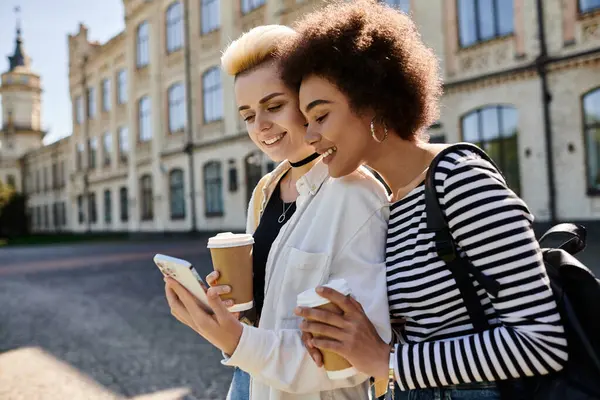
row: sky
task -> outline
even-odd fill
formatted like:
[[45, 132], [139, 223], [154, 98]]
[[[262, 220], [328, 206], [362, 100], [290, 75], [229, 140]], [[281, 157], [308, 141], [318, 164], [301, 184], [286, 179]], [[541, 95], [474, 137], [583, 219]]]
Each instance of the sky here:
[[[76, 34], [80, 21], [89, 27], [88, 40], [104, 43], [124, 29], [123, 0], [0, 0], [0, 73], [7, 72], [9, 65], [7, 56], [14, 53], [16, 30], [16, 15], [13, 8], [19, 6], [24, 49], [31, 60], [31, 69], [41, 76], [43, 92], [42, 103], [42, 129], [49, 131], [43, 142], [47, 144], [69, 135], [72, 129], [71, 108], [68, 79], [68, 34]], [[2, 116], [0, 112], [0, 127]]]

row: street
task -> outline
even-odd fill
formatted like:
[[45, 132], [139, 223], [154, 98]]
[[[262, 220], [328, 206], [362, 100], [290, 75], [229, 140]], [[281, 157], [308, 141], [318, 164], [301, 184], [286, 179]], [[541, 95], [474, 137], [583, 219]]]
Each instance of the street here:
[[220, 365], [221, 354], [202, 338], [171, 316], [165, 298], [162, 276], [152, 261], [153, 254], [160, 252], [192, 261], [203, 277], [210, 269], [210, 256], [206, 249], [204, 239], [186, 240], [152, 241], [143, 243], [85, 244], [64, 246], [0, 248], [0, 382], [0, 398], [4, 400], [25, 399], [77, 400], [116, 399], [162, 400], [177, 399], [224, 399], [231, 377], [231, 370]]
[[[151, 260], [156, 252], [191, 260], [202, 277], [210, 271], [210, 256], [205, 246], [207, 238], [178, 240], [171, 239], [130, 242], [5, 248], [0, 249], [0, 379], [0, 400], [133, 399], [137, 400], [224, 399], [232, 374], [231, 370], [220, 365], [221, 354], [203, 339], [171, 316], [165, 298], [162, 276]], [[598, 243], [591, 243], [580, 258], [592, 268], [600, 253]]]

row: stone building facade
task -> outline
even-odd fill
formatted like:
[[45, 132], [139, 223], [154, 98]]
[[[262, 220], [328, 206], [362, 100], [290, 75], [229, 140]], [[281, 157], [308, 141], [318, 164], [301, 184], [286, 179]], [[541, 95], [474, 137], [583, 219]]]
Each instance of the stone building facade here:
[[[14, 68], [2, 76], [4, 121], [3, 134], [19, 138], [21, 152], [1, 150], [0, 179], [11, 174], [28, 193], [33, 226], [37, 231], [208, 231], [244, 228], [247, 202], [257, 180], [274, 165], [262, 156], [247, 137], [244, 126], [236, 111], [231, 78], [219, 70], [221, 52], [231, 39], [256, 25], [273, 23], [288, 24], [323, 2], [315, 0], [124, 0], [125, 30], [104, 44], [91, 42], [84, 24], [69, 39], [69, 73], [73, 115], [73, 135], [43, 148], [34, 110], [39, 110], [39, 77], [32, 75], [31, 86], [6, 82]], [[558, 220], [597, 220], [600, 216], [600, 0], [389, 0], [390, 5], [411, 13], [423, 36], [439, 57], [445, 84], [441, 118], [429, 131], [432, 141], [471, 141], [485, 148], [503, 170], [512, 188], [524, 198], [539, 221]], [[17, 92], [21, 96], [19, 116], [30, 113], [28, 131], [15, 134], [5, 110], [11, 109]]]

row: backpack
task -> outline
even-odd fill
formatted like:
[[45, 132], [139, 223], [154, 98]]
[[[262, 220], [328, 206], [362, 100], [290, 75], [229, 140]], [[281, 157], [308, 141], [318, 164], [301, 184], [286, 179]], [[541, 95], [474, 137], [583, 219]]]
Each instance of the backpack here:
[[[565, 330], [568, 344], [568, 361], [560, 372], [542, 376], [530, 377], [498, 382], [502, 399], [517, 399], [515, 388], [519, 388], [518, 393], [526, 393], [525, 399], [564, 400], [579, 400], [600, 399], [600, 282], [589, 269], [573, 256], [586, 248], [586, 231], [583, 226], [572, 224], [558, 224], [546, 232], [539, 240], [540, 246], [549, 240], [558, 243], [552, 247], [542, 247], [542, 254], [545, 267]], [[499, 283], [485, 275], [465, 258], [460, 257], [438, 200], [435, 188], [434, 175], [440, 160], [449, 152], [457, 150], [469, 150], [479, 155], [500, 171], [488, 155], [477, 146], [467, 143], [458, 143], [445, 148], [434, 158], [427, 173], [425, 184], [426, 220], [428, 231], [433, 232], [437, 254], [446, 264], [456, 281], [475, 329], [480, 332], [489, 328], [488, 321], [469, 276], [471, 274], [490, 295], [497, 296], [499, 289]], [[567, 236], [567, 241], [557, 241], [562, 236]]]

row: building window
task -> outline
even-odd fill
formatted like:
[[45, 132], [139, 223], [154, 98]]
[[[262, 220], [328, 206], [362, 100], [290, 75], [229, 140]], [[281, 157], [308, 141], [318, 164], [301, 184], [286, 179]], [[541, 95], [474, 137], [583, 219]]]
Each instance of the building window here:
[[37, 193], [41, 192], [41, 185], [40, 174], [40, 170], [36, 170], [36, 186], [35, 190]]
[[95, 89], [92, 87], [87, 89], [87, 102], [88, 106], [87, 113], [88, 118], [93, 119], [95, 116], [96, 109], [95, 96]]
[[585, 13], [600, 10], [600, 0], [579, 0], [579, 7], [580, 13]]
[[125, 104], [127, 101], [127, 75], [125, 69], [121, 69], [117, 74], [117, 100], [118, 104]]
[[148, 96], [144, 96], [139, 100], [138, 105], [138, 130], [139, 128], [138, 138], [140, 142], [145, 142], [151, 140], [152, 136], [151, 121], [151, 108], [150, 99]]
[[170, 201], [171, 219], [181, 219], [185, 218], [185, 204], [184, 181], [184, 177], [182, 169], [176, 169], [171, 172], [169, 177], [170, 195]]
[[111, 92], [111, 86], [109, 78], [105, 78], [102, 82], [102, 110], [105, 112], [110, 111], [111, 107], [111, 96], [110, 98]]
[[205, 34], [214, 31], [218, 29], [220, 25], [220, 0], [201, 0], [201, 25], [202, 33]]
[[49, 187], [50, 187], [49, 182], [48, 170], [47, 167], [44, 167], [43, 172], [43, 183], [44, 191], [48, 191]]
[[168, 88], [168, 105], [169, 127], [169, 132], [172, 133], [183, 131], [186, 123], [185, 94], [184, 85], [181, 83], [175, 83]]
[[127, 222], [128, 220], [128, 191], [127, 187], [121, 187], [119, 191], [120, 214], [120, 218], [122, 222]]
[[148, 22], [144, 21], [138, 26], [137, 31], [137, 36], [136, 59], [136, 64], [138, 68], [143, 68], [149, 64], [149, 31]]
[[77, 198], [78, 216], [78, 220], [79, 224], [83, 224], [85, 222], [84, 205], [84, 200], [83, 195], [79, 195]]
[[265, 0], [241, 0], [241, 9], [243, 14], [249, 13], [251, 11], [265, 4]]
[[410, 11], [410, 0], [384, 0], [385, 4], [386, 3], [392, 7], [396, 8], [408, 14]]
[[66, 205], [66, 203], [65, 202], [61, 202], [60, 206], [61, 212], [61, 226], [65, 227], [67, 224]]
[[83, 101], [82, 96], [77, 96], [76, 100], [75, 101], [75, 111], [77, 125], [82, 123], [84, 118]]
[[39, 230], [40, 227], [41, 229], [43, 225], [42, 222], [42, 210], [41, 206], [37, 206], [35, 210], [36, 212], [36, 225]]
[[178, 50], [183, 47], [183, 14], [182, 5], [178, 0], [169, 6], [166, 12], [166, 32], [167, 36], [166, 38], [167, 52], [170, 53]]
[[110, 224], [112, 220], [112, 211], [111, 194], [110, 190], [106, 189], [104, 192], [104, 220], [106, 224]]
[[93, 138], [88, 141], [89, 153], [89, 157], [88, 168], [93, 169], [96, 167], [96, 160], [98, 144], [97, 142], [97, 138]]
[[96, 194], [97, 193], [93, 192], [88, 194], [88, 212], [89, 218], [91, 223], [95, 224], [97, 221], [97, 209], [96, 198]]
[[467, 47], [475, 44], [514, 33], [513, 12], [513, 1], [501, 0], [458, 0], [458, 13], [460, 46]]
[[49, 228], [50, 223], [49, 218], [49, 208], [47, 204], [46, 203], [43, 207], [43, 222], [44, 228]]
[[66, 175], [65, 166], [65, 161], [61, 161], [60, 163], [59, 172], [59, 186], [60, 188], [64, 187], [66, 182], [66, 178], [65, 173]]
[[222, 216], [224, 207], [223, 203], [221, 167], [221, 163], [217, 161], [213, 161], [204, 165], [204, 180], [205, 202], [205, 212], [206, 216]]
[[104, 166], [109, 166], [111, 162], [112, 144], [112, 135], [108, 132], [104, 134], [103, 139], [103, 162]]
[[7, 185], [12, 188], [15, 189], [16, 187], [16, 183], [15, 176], [13, 175], [8, 175], [7, 178]]
[[53, 163], [51, 167], [51, 177], [52, 181], [51, 185], [53, 189], [57, 189], [59, 185], [58, 184], [58, 165], [55, 163]]
[[76, 166], [78, 170], [81, 170], [83, 167], [83, 159], [84, 147], [83, 143], [77, 143], [76, 156]]
[[52, 204], [52, 226], [56, 228], [60, 226], [59, 223], [59, 215], [58, 202], [57, 204], [56, 202]]
[[518, 142], [518, 114], [515, 108], [508, 106], [490, 106], [470, 112], [462, 118], [462, 132], [463, 140], [473, 143], [485, 150], [495, 162], [505, 177], [508, 185], [515, 193], [520, 194], [520, 176]]
[[584, 128], [585, 146], [587, 153], [586, 157], [587, 163], [587, 179], [588, 191], [595, 192], [600, 192], [600, 88], [596, 88], [582, 97], [582, 104], [584, 115]]
[[125, 162], [127, 161], [127, 157], [129, 150], [128, 128], [123, 126], [118, 129], [119, 158], [121, 162]]
[[141, 219], [145, 221], [153, 219], [153, 200], [152, 177], [149, 175], [145, 175], [140, 179], [141, 203]]
[[220, 68], [214, 67], [204, 73], [202, 78], [203, 90], [203, 105], [204, 123], [208, 123], [221, 120], [223, 117], [223, 100], [221, 82]]

